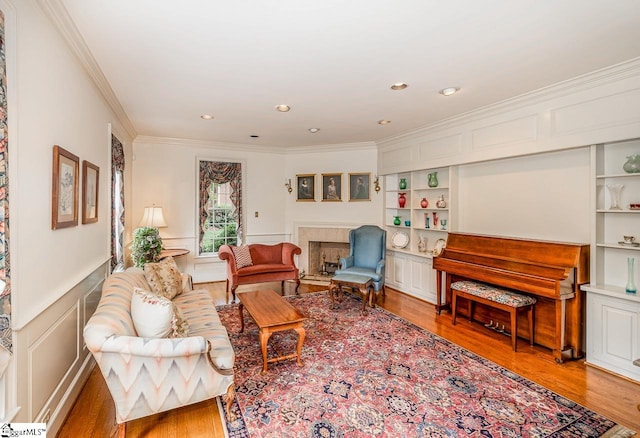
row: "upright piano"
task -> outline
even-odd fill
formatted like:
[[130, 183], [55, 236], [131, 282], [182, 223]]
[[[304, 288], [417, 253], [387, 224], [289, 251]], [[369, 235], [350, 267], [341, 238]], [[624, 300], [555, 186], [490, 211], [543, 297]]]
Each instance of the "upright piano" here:
[[[437, 281], [437, 313], [451, 305], [451, 283], [463, 279], [473, 280], [507, 288], [537, 297], [535, 308], [535, 342], [552, 349], [556, 361], [561, 362], [566, 359], [575, 359], [584, 356], [583, 342], [585, 313], [583, 295], [579, 286], [589, 282], [589, 245], [585, 244], [554, 242], [462, 233], [449, 233], [445, 249], [433, 261], [433, 267], [436, 271]], [[486, 317], [498, 322], [501, 317], [496, 309], [483, 309]], [[442, 299], [442, 272], [445, 273], [444, 286], [446, 297]], [[528, 324], [518, 324], [525, 329]]]

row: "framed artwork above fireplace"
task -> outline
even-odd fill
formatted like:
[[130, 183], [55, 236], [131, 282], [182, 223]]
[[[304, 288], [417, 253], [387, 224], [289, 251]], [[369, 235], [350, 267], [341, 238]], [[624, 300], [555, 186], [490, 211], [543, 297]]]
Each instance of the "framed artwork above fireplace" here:
[[315, 174], [296, 174], [297, 199], [295, 199], [299, 202], [315, 202]]

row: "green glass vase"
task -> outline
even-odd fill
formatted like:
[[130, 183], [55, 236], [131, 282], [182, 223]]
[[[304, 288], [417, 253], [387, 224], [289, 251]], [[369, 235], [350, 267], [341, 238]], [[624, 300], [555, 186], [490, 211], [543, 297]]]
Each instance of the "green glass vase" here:
[[428, 174], [428, 186], [431, 187], [437, 187], [438, 185], [438, 183], [437, 172], [433, 172]]

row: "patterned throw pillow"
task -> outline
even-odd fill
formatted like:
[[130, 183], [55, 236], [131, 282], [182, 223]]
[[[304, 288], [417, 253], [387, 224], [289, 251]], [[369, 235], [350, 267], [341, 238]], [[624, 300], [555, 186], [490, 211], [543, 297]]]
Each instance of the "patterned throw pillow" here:
[[243, 245], [241, 246], [233, 246], [231, 247], [235, 257], [236, 265], [237, 269], [253, 265], [253, 263], [248, 245]]
[[172, 304], [174, 312], [171, 325], [172, 327], [172, 331], [168, 337], [173, 338], [185, 337], [189, 336], [189, 325], [182, 312], [173, 302]]
[[173, 258], [168, 257], [157, 263], [148, 263], [144, 265], [144, 275], [152, 291], [157, 294], [165, 297], [171, 300], [183, 291], [181, 274]]
[[166, 298], [140, 288], [136, 287], [132, 296], [131, 309], [131, 314], [136, 331], [139, 336], [149, 338], [171, 338], [184, 337], [188, 336], [189, 327], [181, 312], [173, 302]]

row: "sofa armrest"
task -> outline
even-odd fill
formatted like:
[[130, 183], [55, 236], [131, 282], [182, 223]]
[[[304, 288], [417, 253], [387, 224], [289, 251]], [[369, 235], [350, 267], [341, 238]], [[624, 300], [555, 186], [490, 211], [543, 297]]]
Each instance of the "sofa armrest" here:
[[296, 245], [289, 242], [283, 242], [282, 247], [282, 263], [286, 265], [296, 266], [295, 264], [294, 255], [301, 255], [301, 248]]
[[146, 338], [134, 336], [121, 336], [115, 335], [111, 336], [98, 346], [90, 345], [90, 340], [85, 334], [85, 340], [90, 350], [105, 353], [116, 353], [137, 356], [160, 358], [173, 358], [189, 356], [195, 356], [210, 352], [210, 345], [204, 337], [200, 336], [193, 336], [182, 338]]
[[227, 261], [228, 265], [232, 272], [237, 272], [236, 262], [235, 260], [235, 256], [230, 246], [226, 245], [221, 245], [218, 251], [218, 255], [219, 259]]

